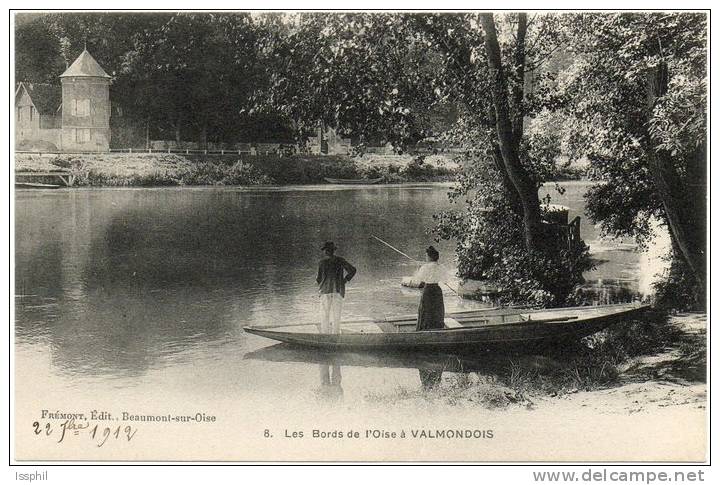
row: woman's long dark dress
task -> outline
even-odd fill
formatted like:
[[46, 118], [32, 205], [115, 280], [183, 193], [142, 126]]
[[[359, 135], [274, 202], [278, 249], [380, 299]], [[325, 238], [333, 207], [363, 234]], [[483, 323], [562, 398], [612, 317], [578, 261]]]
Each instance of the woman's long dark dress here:
[[418, 310], [418, 316], [416, 328], [417, 331], [425, 330], [440, 329], [444, 328], [444, 317], [445, 313], [443, 295], [442, 291], [439, 284], [425, 284], [424, 287]]

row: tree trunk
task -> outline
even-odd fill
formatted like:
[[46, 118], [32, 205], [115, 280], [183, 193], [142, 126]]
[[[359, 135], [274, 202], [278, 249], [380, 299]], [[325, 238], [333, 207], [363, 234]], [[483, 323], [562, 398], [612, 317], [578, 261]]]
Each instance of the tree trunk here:
[[493, 151], [493, 160], [502, 177], [502, 182], [509, 201], [509, 204], [514, 212], [523, 217], [523, 208], [520, 197], [515, 187], [506, 172], [501, 151], [498, 144], [494, 144]]
[[175, 138], [176, 144], [178, 148], [180, 147], [182, 143], [181, 130], [181, 118], [178, 116], [175, 120], [174, 131], [175, 129]]
[[704, 289], [706, 280], [706, 265], [704, 249], [697, 240], [697, 233], [692, 220], [697, 216], [690, 210], [692, 205], [686, 203], [680, 192], [687, 192], [687, 189], [679, 184], [679, 176], [664, 155], [650, 152], [650, 170], [655, 187], [662, 201], [669, 227], [673, 234], [682, 255], [700, 286]]
[[207, 120], [203, 120], [202, 122], [201, 129], [201, 133], [200, 144], [202, 149], [207, 150], [208, 146], [207, 141]]
[[707, 171], [707, 140], [703, 139], [701, 143], [696, 147], [695, 151], [686, 168], [686, 186], [688, 186], [688, 201], [691, 205], [690, 213], [694, 216], [690, 220], [692, 227], [693, 238], [699, 247], [706, 248], [707, 238]]
[[[493, 144], [493, 160], [495, 165], [501, 176], [503, 185], [511, 206], [516, 214], [523, 216], [523, 211], [520, 196], [509, 177], [505, 168], [502, 153], [499, 145], [496, 140]], [[496, 123], [496, 119], [493, 106], [487, 110], [488, 121], [494, 127]]]
[[[519, 138], [514, 131], [509, 109], [507, 83], [507, 79], [503, 71], [499, 44], [492, 13], [480, 15], [483, 29], [485, 34], [485, 45], [491, 82], [491, 87], [495, 116], [495, 122], [498, 141], [504, 167], [508, 177], [517, 191], [522, 206], [525, 242], [526, 248], [530, 251], [541, 250], [543, 241], [539, 199], [536, 185], [520, 162], [519, 155], [519, 144], [522, 134], [522, 118], [520, 118]], [[518, 31], [518, 40], [524, 39], [526, 23], [519, 23], [519, 28], [523, 28], [522, 32]], [[524, 47], [519, 47], [522, 51], [522, 60], [524, 63]], [[522, 90], [522, 86], [514, 88]]]
[[[657, 150], [648, 132], [645, 132], [646, 148], [649, 160], [649, 169], [656, 190], [662, 202], [669, 228], [680, 252], [702, 290], [704, 295], [706, 282], [705, 231], [705, 186], [700, 187], [705, 181], [705, 151], [702, 146], [694, 158], [688, 162], [688, 186], [685, 186], [668, 153], [663, 150]], [[648, 71], [647, 86], [648, 120], [652, 117], [653, 108], [660, 97], [666, 94], [668, 87], [668, 79], [667, 64], [661, 63], [658, 67]], [[702, 196], [698, 197], [697, 191], [701, 191]]]
[[151, 148], [150, 147], [150, 137], [149, 132], [150, 118], [149, 115], [146, 119], [145, 134], [145, 138], [146, 150]]

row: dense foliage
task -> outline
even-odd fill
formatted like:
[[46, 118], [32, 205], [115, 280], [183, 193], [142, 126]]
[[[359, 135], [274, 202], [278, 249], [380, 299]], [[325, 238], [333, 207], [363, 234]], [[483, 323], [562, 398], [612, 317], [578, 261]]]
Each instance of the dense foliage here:
[[588, 213], [611, 236], [634, 236], [641, 244], [653, 237], [653, 222], [658, 221], [668, 229], [673, 240], [673, 271], [667, 276], [679, 283], [696, 288], [685, 292], [696, 294], [692, 299], [703, 305], [705, 280], [707, 97], [706, 41], [707, 35], [705, 15], [692, 13], [646, 13], [642, 14], [582, 14], [580, 23], [576, 17], [567, 18], [567, 30], [572, 34], [575, 62], [560, 74], [559, 91], [565, 98], [565, 124], [563, 128], [571, 157], [587, 157], [592, 165], [594, 178], [598, 181], [586, 195]]
[[394, 142], [399, 145], [420, 140], [428, 133], [427, 107], [434, 102], [436, 57], [417, 36], [408, 31], [407, 15], [372, 13], [309, 13], [287, 16], [279, 26], [275, 17], [263, 18], [263, 24], [279, 35], [269, 35], [266, 52], [268, 80], [267, 89], [257, 92], [258, 110], [280, 111], [293, 121], [298, 130], [311, 133], [320, 124], [338, 129], [342, 135], [355, 138], [359, 144], [366, 140]]
[[[492, 281], [502, 290], [501, 301], [517, 303], [527, 303], [545, 306], [559, 306], [576, 302], [576, 288], [583, 283], [583, 273], [593, 268], [587, 246], [583, 243], [575, 247], [566, 246], [563, 239], [548, 233], [546, 251], [528, 251], [523, 242], [522, 216], [512, 204], [502, 177], [491, 152], [471, 149], [471, 147], [490, 146], [481, 136], [471, 137], [472, 130], [466, 125], [455, 135], [469, 147], [464, 156], [464, 171], [459, 177], [458, 187], [451, 192], [450, 197], [460, 207], [436, 215], [435, 233], [437, 237], [456, 241], [459, 277]], [[557, 140], [549, 137], [530, 137], [523, 150], [523, 158], [538, 186], [559, 169], [557, 162], [558, 149]], [[549, 211], [551, 199], [546, 198], [540, 210]]]

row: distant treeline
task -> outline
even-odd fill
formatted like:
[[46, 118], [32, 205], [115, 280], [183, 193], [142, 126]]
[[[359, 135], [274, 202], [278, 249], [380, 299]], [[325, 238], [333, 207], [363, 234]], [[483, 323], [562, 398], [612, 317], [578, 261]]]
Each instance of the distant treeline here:
[[[338, 105], [322, 107], [316, 119], [301, 119], [289, 109], [289, 104], [300, 95], [312, 96], [318, 85], [298, 71], [288, 60], [321, 64], [324, 59], [305, 59], [317, 53], [313, 45], [322, 35], [311, 22], [305, 22], [303, 31], [308, 43], [304, 46], [297, 42], [298, 28], [289, 15], [282, 14], [218, 13], [97, 13], [25, 13], [16, 15], [16, 81], [59, 84], [58, 77], [85, 47], [112, 77], [111, 97], [112, 109], [113, 146], [120, 148], [140, 145], [147, 139], [195, 142], [202, 146], [210, 142], [220, 143], [290, 141], [308, 135], [323, 122], [338, 126]], [[409, 139], [416, 141], [424, 138], [432, 124], [454, 116], [453, 109], [445, 106], [431, 114], [424, 113], [410, 130]], [[345, 133], [357, 140], [386, 142], [385, 128], [369, 121], [363, 124], [363, 132]], [[361, 95], [347, 85], [347, 97]], [[397, 125], [387, 111], [388, 126]], [[295, 79], [290, 70], [300, 75]]]

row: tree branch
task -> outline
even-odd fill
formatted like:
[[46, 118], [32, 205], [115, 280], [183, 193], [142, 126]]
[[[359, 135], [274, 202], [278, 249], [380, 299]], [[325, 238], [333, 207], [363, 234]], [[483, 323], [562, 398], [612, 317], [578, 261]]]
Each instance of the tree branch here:
[[514, 64], [515, 83], [513, 83], [513, 106], [515, 111], [512, 122], [513, 137], [516, 144], [519, 144], [523, 134], [524, 109], [523, 111], [524, 91], [525, 63], [526, 58], [525, 47], [525, 40], [527, 29], [527, 15], [524, 13], [518, 13], [517, 40], [515, 54]]

